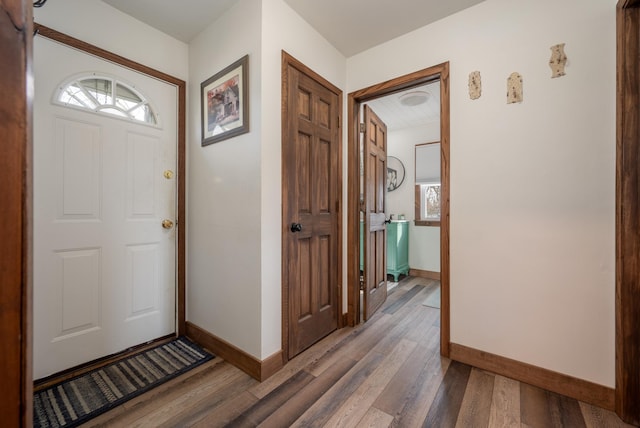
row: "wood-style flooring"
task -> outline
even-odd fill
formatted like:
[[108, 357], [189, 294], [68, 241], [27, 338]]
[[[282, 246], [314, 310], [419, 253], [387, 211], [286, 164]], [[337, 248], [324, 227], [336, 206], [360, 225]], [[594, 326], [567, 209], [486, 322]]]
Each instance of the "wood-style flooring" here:
[[412, 427], [627, 427], [614, 413], [544, 390], [443, 358], [439, 354], [439, 310], [421, 304], [438, 283], [420, 278], [408, 277], [392, 290], [386, 303], [370, 321], [358, 327], [338, 330], [289, 362], [282, 370], [261, 384], [233, 366], [218, 358], [99, 417], [84, 426], [142, 427]]

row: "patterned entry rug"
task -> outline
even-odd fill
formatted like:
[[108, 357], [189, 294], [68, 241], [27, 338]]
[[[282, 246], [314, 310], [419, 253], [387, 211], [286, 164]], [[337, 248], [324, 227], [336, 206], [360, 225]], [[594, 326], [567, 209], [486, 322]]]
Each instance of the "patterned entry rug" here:
[[126, 358], [34, 393], [34, 427], [75, 427], [169, 380], [214, 358], [215, 357], [183, 336], [172, 341]]

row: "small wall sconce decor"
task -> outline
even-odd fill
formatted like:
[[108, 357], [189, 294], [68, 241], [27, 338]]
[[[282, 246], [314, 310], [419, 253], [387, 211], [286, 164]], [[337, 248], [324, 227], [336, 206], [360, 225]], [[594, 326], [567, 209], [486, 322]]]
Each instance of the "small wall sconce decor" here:
[[507, 83], [507, 104], [516, 103], [521, 103], [523, 100], [523, 81], [522, 77], [519, 73], [515, 72], [508, 77]]
[[475, 100], [481, 97], [482, 87], [481, 76], [480, 71], [474, 71], [469, 74], [469, 81], [468, 85], [469, 89], [469, 95], [471, 100]]
[[549, 61], [549, 65], [552, 71], [552, 78], [560, 77], [565, 75], [565, 66], [567, 62], [567, 57], [564, 51], [565, 44], [561, 43], [553, 46], [550, 48], [552, 53]]

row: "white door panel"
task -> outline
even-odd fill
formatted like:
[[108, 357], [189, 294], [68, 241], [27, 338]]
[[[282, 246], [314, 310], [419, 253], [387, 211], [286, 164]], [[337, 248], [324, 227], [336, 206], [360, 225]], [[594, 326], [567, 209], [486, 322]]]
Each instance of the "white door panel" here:
[[[175, 332], [176, 258], [176, 230], [162, 228], [163, 219], [176, 220], [177, 91], [176, 87], [43, 38], [37, 37], [34, 42], [35, 97], [34, 102], [34, 378], [40, 378], [162, 336]], [[145, 95], [160, 115], [160, 126], [156, 127], [52, 104], [52, 97], [58, 85], [72, 76], [85, 72], [117, 77]], [[175, 173], [169, 180], [163, 174], [167, 169]]]

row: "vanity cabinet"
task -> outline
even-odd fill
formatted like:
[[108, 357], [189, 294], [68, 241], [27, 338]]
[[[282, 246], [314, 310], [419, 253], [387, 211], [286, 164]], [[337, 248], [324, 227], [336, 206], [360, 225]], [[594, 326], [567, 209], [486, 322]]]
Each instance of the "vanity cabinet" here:
[[[387, 230], [387, 274], [393, 275], [396, 282], [400, 274], [408, 275], [409, 271], [409, 264], [408, 260], [409, 248], [409, 221], [405, 220], [393, 221], [386, 226]], [[364, 249], [364, 244], [363, 240], [364, 232], [364, 222], [360, 221], [360, 270], [363, 271]]]
[[400, 274], [409, 274], [409, 221], [405, 220], [393, 221], [387, 225], [387, 273], [393, 276], [396, 282]]

